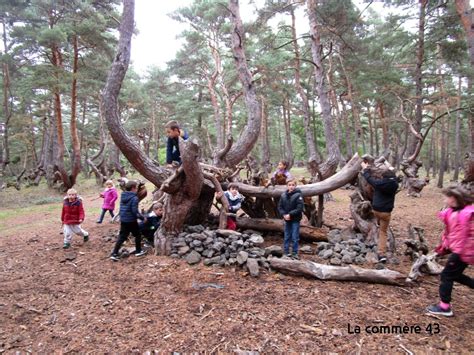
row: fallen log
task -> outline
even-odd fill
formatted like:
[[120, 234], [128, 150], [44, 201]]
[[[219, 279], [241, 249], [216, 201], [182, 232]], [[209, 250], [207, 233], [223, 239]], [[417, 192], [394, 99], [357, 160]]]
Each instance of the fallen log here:
[[405, 276], [399, 272], [387, 269], [378, 270], [366, 269], [355, 266], [347, 266], [343, 267], [320, 264], [311, 261], [301, 260], [295, 260], [276, 258], [270, 259], [270, 266], [276, 270], [285, 273], [324, 280], [350, 281], [397, 285], [404, 285]]
[[437, 254], [435, 253], [425, 255], [420, 255], [419, 257], [413, 264], [406, 280], [408, 282], [416, 281], [423, 274], [434, 275], [438, 275], [443, 271], [443, 266], [442, 266], [436, 262]]
[[[351, 159], [339, 172], [324, 180], [316, 183], [297, 186], [301, 191], [303, 196], [311, 196], [320, 195], [337, 189], [354, 180], [360, 170], [360, 165], [363, 159], [356, 153]], [[286, 186], [255, 186], [239, 183], [238, 182], [239, 190], [242, 194], [261, 198], [280, 197], [282, 193], [286, 191]]]
[[[267, 231], [284, 232], [284, 224], [283, 220], [277, 219], [257, 218], [253, 218], [237, 217], [237, 227], [243, 229], [252, 229], [256, 230]], [[327, 235], [326, 231], [320, 228], [310, 226], [300, 225], [300, 237], [304, 240], [314, 242], [327, 241]]]

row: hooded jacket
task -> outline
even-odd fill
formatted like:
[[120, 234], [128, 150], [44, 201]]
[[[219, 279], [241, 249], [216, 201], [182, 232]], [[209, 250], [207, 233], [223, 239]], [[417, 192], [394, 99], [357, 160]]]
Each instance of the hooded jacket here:
[[121, 195], [120, 205], [120, 209], [119, 213], [121, 222], [125, 222], [127, 223], [131, 222], [135, 222], [139, 219], [144, 219], [141, 215], [138, 210], [138, 204], [139, 202], [136, 193], [129, 191], [124, 191]]
[[297, 188], [292, 192], [286, 191], [281, 195], [278, 207], [278, 210], [282, 218], [285, 214], [289, 214], [291, 218], [290, 221], [300, 221], [302, 218], [302, 214], [304, 206], [304, 203], [301, 190]]
[[84, 220], [85, 216], [81, 197], [77, 197], [74, 201], [70, 202], [66, 196], [63, 201], [63, 206], [62, 211], [61, 220], [63, 224], [80, 224]]
[[454, 224], [452, 217], [455, 211], [451, 208], [446, 209], [438, 213], [438, 218], [442, 220], [445, 225], [445, 229], [442, 235], [442, 240], [440, 245], [436, 248], [436, 252], [441, 255], [442, 255], [450, 251], [459, 255], [462, 261], [468, 264], [474, 264], [474, 205], [469, 205], [458, 211]]
[[369, 184], [374, 187], [374, 193], [373, 197], [372, 206], [375, 211], [381, 212], [385, 212], [389, 213], [393, 211], [395, 197], [398, 187], [398, 182], [396, 177], [384, 178], [380, 179], [376, 179], [370, 176], [370, 170], [364, 170], [362, 174]]
[[104, 200], [102, 206], [103, 209], [112, 210], [112, 212], [115, 208], [115, 201], [116, 201], [118, 197], [117, 190], [113, 187], [109, 189], [107, 189], [102, 193], [99, 195], [104, 198]]

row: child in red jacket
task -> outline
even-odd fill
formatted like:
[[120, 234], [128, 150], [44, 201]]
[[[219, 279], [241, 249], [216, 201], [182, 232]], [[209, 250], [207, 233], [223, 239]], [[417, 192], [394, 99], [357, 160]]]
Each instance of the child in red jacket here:
[[474, 279], [464, 274], [465, 269], [470, 265], [474, 265], [474, 214], [473, 197], [470, 191], [460, 186], [452, 186], [442, 190], [445, 197], [445, 201], [448, 208], [438, 214], [439, 218], [445, 223], [445, 229], [443, 234], [441, 243], [435, 250], [438, 255], [450, 254], [445, 267], [441, 274], [441, 283], [439, 288], [440, 302], [428, 307], [427, 311], [432, 314], [447, 316], [453, 316], [453, 312], [451, 306], [451, 297], [454, 281], [462, 284], [474, 290]]
[[83, 207], [82, 201], [77, 195], [77, 191], [74, 189], [70, 189], [67, 191], [67, 195], [64, 199], [61, 218], [63, 225], [64, 243], [63, 248], [67, 250], [70, 246], [73, 234], [83, 236], [84, 243], [89, 240], [89, 233], [81, 228], [81, 224], [84, 220], [85, 215]]

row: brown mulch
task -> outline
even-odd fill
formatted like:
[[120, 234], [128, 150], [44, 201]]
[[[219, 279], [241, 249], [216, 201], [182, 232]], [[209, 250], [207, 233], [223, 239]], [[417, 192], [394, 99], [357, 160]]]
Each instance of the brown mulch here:
[[[91, 233], [91, 240], [85, 244], [76, 235], [71, 251], [64, 252], [58, 224], [46, 226], [32, 224], [31, 228], [19, 234], [10, 232], [0, 237], [0, 352], [61, 353], [175, 351], [179, 352], [206, 351], [314, 352], [324, 350], [339, 353], [394, 352], [398, 353], [444, 351], [472, 353], [474, 349], [474, 329], [473, 292], [464, 286], [456, 285], [453, 294], [455, 318], [433, 318], [424, 314], [424, 307], [437, 300], [438, 278], [432, 276], [423, 278], [420, 284], [410, 288], [347, 282], [324, 282], [266, 272], [258, 278], [252, 278], [240, 269], [198, 266], [191, 267], [183, 261], [148, 254], [143, 258], [130, 257], [115, 263], [107, 258], [114, 243], [104, 238], [117, 231], [118, 225], [94, 225], [94, 216], [89, 214], [85, 226]], [[402, 191], [398, 197], [392, 224], [398, 238], [399, 264], [389, 266], [407, 274], [411, 263], [402, 253], [408, 222], [424, 228], [432, 246], [436, 244], [442, 227], [434, 215], [442, 206], [442, 198], [437, 189], [429, 187], [419, 199], [406, 198]], [[349, 224], [348, 197], [350, 191], [340, 190], [333, 193], [337, 201], [328, 203], [326, 209], [326, 220], [332, 224], [342, 226]], [[367, 334], [366, 327], [376, 330], [384, 326], [420, 326], [420, 334]], [[86, 206], [99, 206], [101, 202], [86, 196]], [[35, 221], [42, 218], [39, 214], [17, 217]], [[210, 283], [225, 286], [220, 289], [202, 286]], [[361, 327], [359, 334], [351, 334], [357, 327]], [[303, 256], [309, 259], [319, 260], [314, 256]], [[20, 222], [14, 219], [7, 223]]]

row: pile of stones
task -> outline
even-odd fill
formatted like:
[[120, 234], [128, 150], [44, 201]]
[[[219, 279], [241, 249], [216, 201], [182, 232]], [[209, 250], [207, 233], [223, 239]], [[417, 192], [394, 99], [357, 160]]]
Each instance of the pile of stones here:
[[351, 229], [344, 230], [334, 229], [328, 232], [328, 242], [322, 242], [318, 243], [316, 253], [321, 258], [328, 261], [331, 265], [354, 264], [375, 263], [377, 262], [376, 245], [366, 245], [363, 234], [355, 233]]
[[187, 226], [184, 231], [177, 236], [172, 244], [171, 257], [178, 258], [183, 258], [191, 265], [197, 264], [201, 262], [207, 266], [217, 265], [224, 266], [240, 266], [247, 269], [252, 276], [258, 276], [260, 272], [260, 267], [270, 269], [268, 259], [274, 256], [281, 257], [283, 252], [281, 246], [271, 246], [263, 249], [264, 239], [260, 233], [252, 230], [247, 230], [240, 232], [229, 230], [214, 230], [208, 229], [201, 225]]

